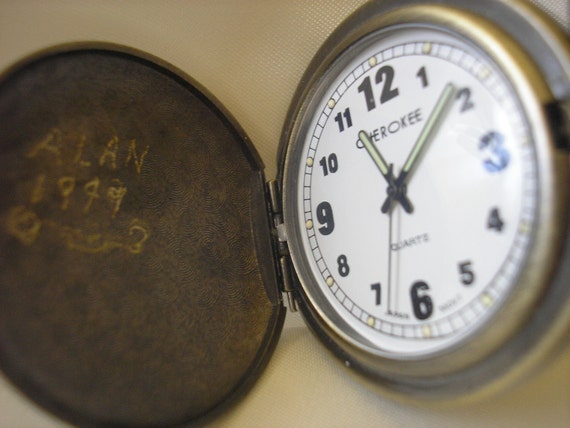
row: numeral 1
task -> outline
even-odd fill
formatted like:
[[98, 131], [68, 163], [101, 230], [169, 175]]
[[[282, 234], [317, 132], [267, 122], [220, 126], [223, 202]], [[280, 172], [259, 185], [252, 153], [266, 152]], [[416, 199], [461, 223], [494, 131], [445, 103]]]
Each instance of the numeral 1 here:
[[428, 86], [427, 72], [426, 71], [425, 66], [422, 66], [416, 75], [420, 79], [422, 83], [422, 87], [424, 87], [424, 88]]
[[369, 111], [373, 110], [376, 106], [370, 80], [370, 77], [367, 76], [363, 81], [358, 88], [358, 92], [363, 93], [366, 101], [367, 109]]
[[379, 283], [373, 283], [375, 284], [371, 284], [371, 290], [375, 292], [375, 302], [376, 306], [382, 305], [381, 304], [381, 284]]

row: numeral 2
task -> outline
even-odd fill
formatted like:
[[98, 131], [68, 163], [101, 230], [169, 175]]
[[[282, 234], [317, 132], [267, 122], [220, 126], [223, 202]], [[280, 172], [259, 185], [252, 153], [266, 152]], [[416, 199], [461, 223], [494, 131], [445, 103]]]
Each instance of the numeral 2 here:
[[474, 108], [474, 104], [471, 100], [471, 89], [466, 87], [461, 89], [457, 92], [456, 99], [460, 100], [461, 98], [462, 102], [460, 109], [461, 114], [462, 113]]
[[385, 81], [380, 98], [380, 102], [384, 103], [394, 98], [399, 95], [399, 88], [392, 88], [392, 85], [395, 73], [393, 68], [389, 66], [382, 66], [378, 71], [376, 75], [376, 83], [378, 84], [382, 82], [385, 76]]

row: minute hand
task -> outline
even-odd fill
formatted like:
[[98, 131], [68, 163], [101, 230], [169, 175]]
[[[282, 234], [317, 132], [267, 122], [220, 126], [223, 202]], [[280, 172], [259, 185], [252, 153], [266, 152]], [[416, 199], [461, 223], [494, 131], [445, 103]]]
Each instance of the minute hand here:
[[[405, 184], [407, 178], [412, 170], [417, 164], [421, 153], [434, 138], [441, 124], [446, 117], [455, 98], [456, 88], [452, 83], [448, 83], [444, 88], [437, 102], [420, 134], [409, 155], [395, 183], [399, 191]], [[389, 209], [393, 198], [389, 196], [384, 203], [382, 210], [384, 211]]]

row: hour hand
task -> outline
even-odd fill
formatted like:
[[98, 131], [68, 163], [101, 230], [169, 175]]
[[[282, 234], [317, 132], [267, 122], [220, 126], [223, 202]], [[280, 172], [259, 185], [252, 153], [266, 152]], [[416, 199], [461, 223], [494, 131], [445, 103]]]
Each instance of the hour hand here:
[[[367, 132], [361, 130], [358, 135], [365, 148], [379, 170], [388, 184], [387, 192], [389, 201], [398, 200], [407, 212], [411, 212], [411, 205], [405, 193], [405, 187], [399, 186], [397, 184], [393, 172], [393, 165], [387, 163], [378, 149], [371, 139]], [[388, 212], [390, 205], [383, 204], [382, 211], [384, 213]]]
[[391, 169], [385, 160], [380, 152], [372, 141], [369, 136], [365, 131], [361, 130], [358, 135], [360, 140], [363, 144], [368, 153], [390, 186], [393, 181], [393, 177]]

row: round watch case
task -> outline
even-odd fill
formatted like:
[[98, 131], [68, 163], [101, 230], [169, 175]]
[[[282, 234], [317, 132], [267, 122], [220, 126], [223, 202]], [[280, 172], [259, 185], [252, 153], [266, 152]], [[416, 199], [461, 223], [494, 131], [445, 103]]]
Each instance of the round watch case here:
[[[560, 175], [552, 179], [559, 202], [548, 233], [557, 243], [550, 254], [561, 262], [548, 266], [549, 287], [519, 334], [506, 339], [507, 345], [493, 353], [489, 363], [434, 382], [419, 369], [419, 380], [405, 381], [415, 368], [398, 363], [388, 370], [377, 354], [355, 347], [326, 322], [301, 283], [307, 279], [300, 268], [300, 283], [288, 260], [291, 250], [297, 271], [301, 265], [288, 223], [287, 168], [294, 156], [291, 152], [315, 85], [337, 58], [354, 43], [399, 16], [397, 10], [413, 10], [418, 1], [368, 3], [338, 28], [315, 56], [295, 96], [282, 135], [279, 180], [265, 184], [262, 164], [244, 131], [214, 97], [184, 73], [141, 52], [118, 46], [95, 44], [68, 45], [42, 52], [8, 70], [0, 78], [0, 117], [5, 125], [0, 144], [0, 182], [5, 190], [0, 198], [0, 366], [10, 379], [38, 403], [63, 418], [82, 425], [168, 425], [212, 418], [247, 391], [269, 359], [283, 325], [285, 312], [280, 290], [294, 296], [311, 328], [344, 364], [401, 392], [433, 397], [470, 391], [474, 384], [492, 382], [517, 353], [526, 355], [520, 369], [565, 336], [569, 316], [568, 293], [568, 200], [567, 189], [568, 111], [570, 64], [560, 35], [530, 7], [494, 2], [446, 2], [503, 29], [515, 43], [523, 46], [557, 102], [551, 103], [541, 119], [557, 133], [553, 138]], [[532, 347], [532, 358], [525, 353]]]
[[[568, 276], [569, 205], [568, 132], [570, 89], [570, 66], [567, 36], [552, 28], [536, 10], [525, 2], [440, 2], [436, 4], [415, 0], [370, 3], [351, 16], [326, 42], [306, 70], [291, 107], [282, 138], [280, 158], [283, 187], [285, 225], [288, 232], [288, 243], [296, 270], [302, 285], [297, 288], [301, 307], [307, 321], [331, 350], [349, 366], [387, 388], [386, 392], [429, 399], [459, 396], [475, 397], [475, 392], [487, 392], [505, 385], [535, 367], [558, 348], [566, 344], [570, 319]], [[343, 320], [311, 285], [311, 273], [302, 247], [295, 203], [297, 164], [303, 139], [320, 93], [349, 59], [351, 50], [365, 39], [381, 38], [387, 28], [422, 25], [444, 28], [482, 48], [506, 72], [522, 98], [537, 139], [540, 183], [540, 215], [531, 253], [514, 292], [482, 329], [468, 337], [457, 346], [424, 356], [387, 356], [380, 346], [364, 344]]]

